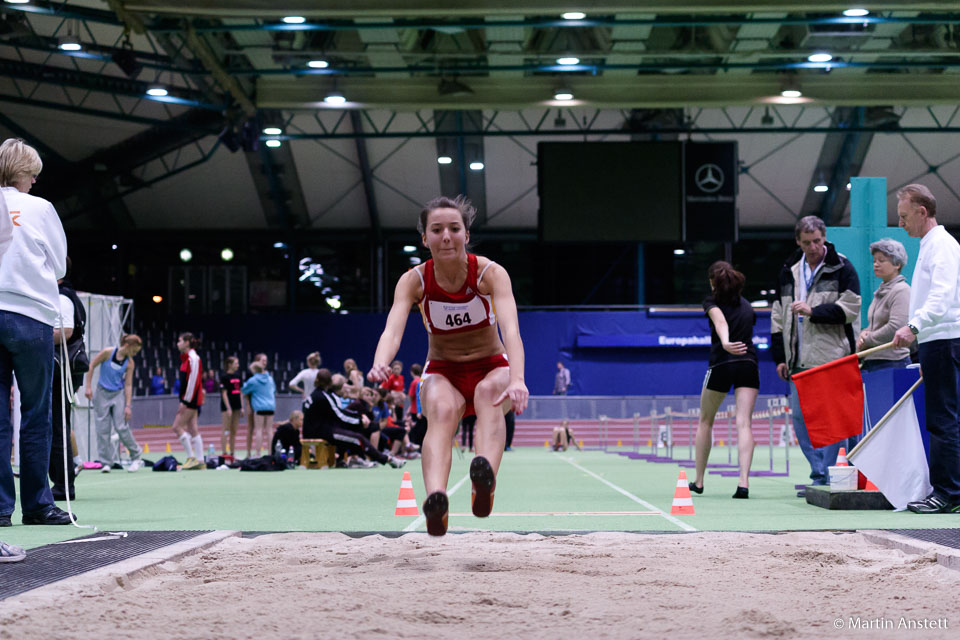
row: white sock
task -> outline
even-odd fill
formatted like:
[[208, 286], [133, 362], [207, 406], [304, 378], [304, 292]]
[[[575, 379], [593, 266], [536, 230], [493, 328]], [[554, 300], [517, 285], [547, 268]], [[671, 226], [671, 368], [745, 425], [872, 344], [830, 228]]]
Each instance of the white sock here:
[[179, 436], [179, 439], [185, 450], [188, 458], [192, 458], [195, 457], [191, 443], [191, 439], [188, 433], [184, 433]]
[[198, 435], [194, 436], [192, 440], [193, 444], [194, 450], [198, 459], [202, 459], [204, 455], [203, 443], [201, 435], [198, 432]]

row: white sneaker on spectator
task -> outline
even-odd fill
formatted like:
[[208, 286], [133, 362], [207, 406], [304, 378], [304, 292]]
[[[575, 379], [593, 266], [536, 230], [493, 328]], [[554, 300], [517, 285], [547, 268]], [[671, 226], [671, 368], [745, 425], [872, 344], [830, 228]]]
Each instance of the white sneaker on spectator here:
[[141, 459], [137, 459], [132, 461], [127, 469], [128, 472], [135, 472], [142, 468], [145, 465]]
[[26, 556], [25, 550], [21, 547], [0, 541], [0, 562], [18, 562], [24, 560]]

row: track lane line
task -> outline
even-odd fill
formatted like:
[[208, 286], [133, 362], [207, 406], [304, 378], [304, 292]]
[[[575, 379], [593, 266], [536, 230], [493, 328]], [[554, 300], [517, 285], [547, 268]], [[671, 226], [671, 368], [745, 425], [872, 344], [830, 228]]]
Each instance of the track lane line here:
[[572, 458], [561, 458], [574, 467], [589, 475], [630, 499], [652, 511], [656, 512], [670, 522], [684, 530], [690, 532], [695, 532], [697, 529], [664, 512], [653, 505], [645, 501], [626, 490], [601, 477], [597, 474], [574, 462]]

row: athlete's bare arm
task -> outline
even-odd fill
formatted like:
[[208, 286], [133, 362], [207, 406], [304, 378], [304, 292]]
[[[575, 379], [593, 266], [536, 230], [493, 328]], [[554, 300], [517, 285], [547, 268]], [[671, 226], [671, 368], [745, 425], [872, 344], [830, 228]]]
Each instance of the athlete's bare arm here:
[[411, 307], [422, 297], [422, 289], [418, 275], [411, 270], [399, 278], [395, 291], [394, 301], [388, 316], [385, 329], [378, 343], [373, 365], [367, 375], [368, 379], [373, 382], [381, 382], [387, 379], [391, 373], [390, 366], [399, 349]]
[[529, 395], [524, 379], [524, 350], [519, 332], [518, 315], [510, 278], [506, 270], [498, 264], [493, 264], [485, 273], [483, 281], [484, 288], [489, 287], [491, 292], [504, 345], [509, 363], [510, 379], [507, 387], [493, 405], [498, 406], [508, 398], [511, 400], [513, 409], [520, 415], [526, 408]]
[[111, 356], [113, 349], [111, 348], [102, 349], [97, 355], [90, 364], [88, 371], [85, 377], [85, 395], [88, 399], [92, 399], [93, 394], [92, 385], [92, 381], [94, 370]]

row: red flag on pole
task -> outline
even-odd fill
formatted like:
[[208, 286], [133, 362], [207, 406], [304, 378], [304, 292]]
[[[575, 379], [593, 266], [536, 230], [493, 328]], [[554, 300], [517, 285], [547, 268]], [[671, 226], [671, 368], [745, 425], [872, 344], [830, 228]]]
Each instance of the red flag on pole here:
[[812, 446], [820, 448], [861, 433], [863, 425], [863, 412], [864, 404], [863, 385], [858, 363], [858, 356], [854, 354], [791, 376], [796, 388], [801, 409]]

